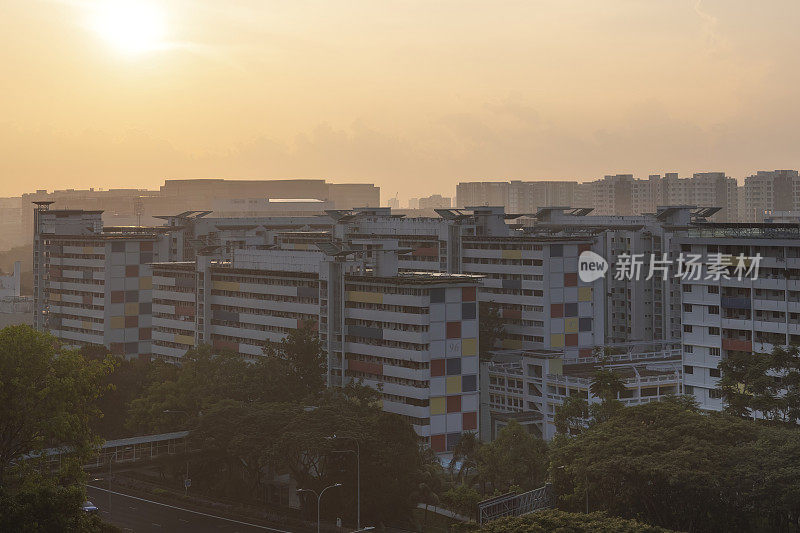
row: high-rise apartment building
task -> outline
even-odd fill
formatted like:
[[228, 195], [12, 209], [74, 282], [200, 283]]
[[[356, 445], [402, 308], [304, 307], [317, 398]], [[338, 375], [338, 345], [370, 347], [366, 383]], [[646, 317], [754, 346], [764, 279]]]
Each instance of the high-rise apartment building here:
[[457, 185], [456, 194], [456, 207], [463, 208], [474, 206], [508, 206], [509, 182], [461, 182]]
[[[145, 226], [157, 224], [164, 213], [178, 213], [188, 211], [223, 211], [216, 217], [243, 216], [233, 214], [237, 211], [279, 215], [281, 208], [285, 214], [319, 212], [326, 209], [351, 209], [355, 207], [378, 207], [380, 203], [380, 188], [370, 184], [329, 183], [324, 180], [256, 180], [188, 179], [184, 180], [167, 180], [159, 190], [134, 189], [116, 189], [58, 190], [50, 192], [42, 190], [12, 198], [0, 198], [0, 228], [5, 230], [0, 235], [0, 249], [28, 244], [34, 227], [33, 212], [30, 207], [33, 202], [51, 202], [54, 209], [101, 211], [105, 226]], [[302, 208], [292, 210], [287, 201], [298, 199], [309, 200]]]
[[328, 386], [340, 386], [356, 379], [381, 391], [384, 410], [404, 416], [437, 453], [452, 450], [463, 432], [478, 430], [478, 328], [477, 291], [478, 277], [442, 274], [402, 274], [397, 271], [397, 250], [367, 252], [341, 248], [331, 241], [306, 250], [295, 249], [292, 236], [287, 234], [279, 249], [235, 251], [235, 261], [221, 261], [202, 255], [194, 262], [155, 263], [153, 356], [178, 362], [187, 349], [202, 343], [251, 357], [261, 356], [267, 343], [280, 341], [293, 329], [309, 323], [318, 331], [328, 353]]
[[604, 342], [604, 295], [592, 284], [583, 283], [577, 276], [578, 254], [593, 247], [595, 240], [587, 235], [566, 236], [534, 235], [508, 225], [503, 207], [476, 207], [471, 209], [439, 210], [440, 218], [407, 218], [394, 216], [387, 210], [364, 210], [339, 215], [334, 231], [334, 236], [355, 246], [409, 249], [410, 253], [399, 256], [398, 267], [401, 271], [418, 271], [482, 275], [478, 298], [497, 307], [505, 323], [505, 336], [501, 344], [507, 348], [551, 348], [562, 349], [571, 354], [588, 354], [593, 347]]
[[[685, 234], [690, 227], [705, 220], [705, 215], [714, 213], [715, 209], [700, 209], [688, 206], [661, 208], [654, 214], [627, 216], [607, 216], [590, 214], [590, 209], [547, 208], [539, 211], [528, 229], [530, 233], [542, 235], [592, 235], [594, 243], [592, 249], [609, 263], [609, 271], [599, 282], [597, 290], [605, 296], [600, 304], [604, 309], [605, 338], [609, 342], [615, 343], [658, 340], [663, 341], [680, 338], [680, 293], [676, 278], [654, 275], [647, 278], [652, 260], [662, 261], [665, 257], [669, 260], [678, 255], [676, 237]], [[641, 276], [631, 277], [617, 276], [617, 267], [625, 256], [630, 257], [637, 256], [641, 262]]]
[[[681, 281], [682, 310], [681, 317], [684, 360], [685, 392], [694, 396], [704, 409], [721, 410], [723, 405], [718, 386], [720, 375], [719, 362], [731, 353], [742, 352], [754, 355], [770, 352], [774, 347], [800, 343], [800, 231], [797, 223], [753, 225], [743, 224], [704, 224], [690, 230], [687, 235], [678, 240], [682, 253], [698, 255], [703, 266], [697, 280], [690, 276]], [[721, 253], [724, 263], [731, 267], [738, 263], [738, 255], [748, 258], [761, 254], [757, 279], [752, 279], [752, 274], [740, 280], [728, 269], [729, 279], [710, 273], [708, 265], [715, 262]], [[749, 259], [745, 265], [753, 265]]]
[[743, 199], [740, 217], [742, 222], [763, 222], [765, 213], [776, 211], [795, 211], [800, 210], [800, 176], [796, 170], [776, 170], [772, 171], [760, 171], [746, 178], [742, 189]]
[[509, 185], [507, 209], [510, 213], [535, 213], [539, 208], [559, 206], [575, 206], [575, 190], [577, 183], [573, 181], [511, 181]]
[[679, 178], [677, 174], [651, 175], [646, 179], [637, 179], [631, 174], [608, 175], [602, 179], [589, 182], [579, 183], [572, 181], [512, 181], [508, 183], [486, 182], [459, 183], [457, 204], [462, 207], [474, 205], [503, 205], [511, 213], [535, 213], [538, 209], [548, 207], [571, 207], [592, 208], [597, 215], [613, 215], [624, 216], [654, 213], [660, 205], [701, 205], [721, 208], [715, 216], [716, 221], [738, 221], [739, 202], [737, 182], [722, 172], [694, 173], [691, 178]]
[[36, 231], [34, 238], [34, 326], [49, 332], [69, 346], [104, 345], [115, 354], [129, 358], [151, 355], [152, 276], [150, 264], [157, 259], [166, 242], [161, 231], [143, 228], [131, 228], [125, 231], [103, 231], [101, 211], [50, 210], [47, 202], [38, 205], [35, 213]]
[[452, 207], [452, 200], [450, 197], [446, 197], [436, 194], [426, 197], [421, 197], [418, 201], [418, 208], [431, 210], [436, 209], [448, 209]]

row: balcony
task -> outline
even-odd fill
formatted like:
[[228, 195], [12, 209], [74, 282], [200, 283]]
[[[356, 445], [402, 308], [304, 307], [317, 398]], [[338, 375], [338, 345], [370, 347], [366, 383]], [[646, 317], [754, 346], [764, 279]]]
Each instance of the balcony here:
[[749, 340], [741, 340], [737, 339], [723, 338], [722, 341], [722, 348], [726, 350], [739, 351], [749, 352], [752, 351], [752, 342]]

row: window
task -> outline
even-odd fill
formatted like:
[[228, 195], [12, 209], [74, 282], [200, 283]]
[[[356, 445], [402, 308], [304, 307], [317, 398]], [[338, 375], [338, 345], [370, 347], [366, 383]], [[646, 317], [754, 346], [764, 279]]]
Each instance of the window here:
[[706, 291], [710, 294], [718, 294], [719, 292], [719, 287], [717, 286], [709, 286], [707, 287], [708, 291]]
[[692, 331], [692, 326], [690, 325], [684, 325], [683, 330], [683, 331], [687, 333], [691, 333]]
[[712, 368], [710, 369], [709, 370], [709, 376], [717, 378], [721, 376], [720, 371], [718, 368]]
[[693, 350], [694, 346], [692, 345], [685, 345], [684, 348], [684, 352], [687, 353], [693, 353]]
[[689, 313], [693, 312], [692, 311], [692, 305], [690, 304], [684, 304], [684, 312]]
[[722, 393], [720, 390], [716, 389], [711, 389], [713, 390], [709, 390], [709, 398], [714, 399], [718, 399], [722, 397]]
[[709, 348], [709, 355], [712, 356], [720, 356], [720, 348], [716, 348], [712, 347], [713, 348]]
[[683, 292], [692, 292], [692, 287], [694, 286], [687, 284], [683, 285], [682, 284], [682, 288]]
[[720, 329], [717, 327], [709, 327], [708, 330], [709, 335], [720, 335]]
[[693, 366], [685, 365], [684, 368], [684, 373], [687, 374], [693, 374]]
[[719, 307], [714, 305], [715, 306], [709, 306], [708, 309], [708, 313], [711, 314], [718, 315], [719, 313]]

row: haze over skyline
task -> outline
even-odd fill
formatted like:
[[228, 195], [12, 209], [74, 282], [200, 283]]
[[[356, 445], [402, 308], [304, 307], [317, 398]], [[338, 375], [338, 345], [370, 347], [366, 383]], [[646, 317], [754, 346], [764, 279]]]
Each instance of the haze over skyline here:
[[96, 13], [110, 3], [91, 0], [7, 0], [1, 5], [5, 28], [0, 34], [0, 54], [4, 67], [0, 113], [0, 172], [7, 196], [42, 188], [157, 187], [167, 178], [326, 178], [334, 181], [373, 182], [382, 188], [383, 198], [453, 193], [459, 179], [595, 179], [605, 174], [722, 171], [740, 179], [760, 169], [798, 168], [800, 108], [796, 102], [799, 3], [790, 1], [694, 0], [663, 2], [628, 0], [455, 1], [349, 2], [240, 0], [233, 5], [205, 0], [152, 2], [159, 24], [143, 23], [144, 42], [136, 32], [121, 42], [119, 27], [97, 26]]

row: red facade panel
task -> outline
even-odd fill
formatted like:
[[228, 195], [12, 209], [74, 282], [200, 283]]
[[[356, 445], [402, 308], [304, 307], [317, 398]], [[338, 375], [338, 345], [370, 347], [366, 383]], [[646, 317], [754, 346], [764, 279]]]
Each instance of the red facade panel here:
[[749, 340], [722, 339], [722, 348], [726, 350], [739, 351], [752, 352], [752, 342]]
[[477, 291], [476, 287], [463, 287], [462, 290], [462, 301], [469, 302], [476, 301], [476, 291]]
[[362, 361], [352, 359], [348, 359], [348, 369], [352, 371], [361, 372], [368, 374], [375, 375], [383, 375], [382, 364]]
[[461, 338], [461, 322], [457, 321], [453, 322], [446, 322], [446, 338], [450, 339]]
[[461, 396], [447, 396], [446, 401], [447, 413], [461, 412]]

